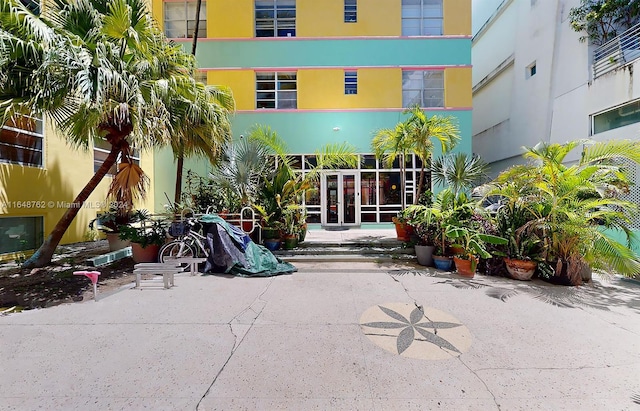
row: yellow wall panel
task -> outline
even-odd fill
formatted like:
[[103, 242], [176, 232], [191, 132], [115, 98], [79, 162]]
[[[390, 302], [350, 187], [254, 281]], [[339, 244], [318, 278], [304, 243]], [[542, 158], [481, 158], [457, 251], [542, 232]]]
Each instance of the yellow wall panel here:
[[164, 30], [164, 13], [163, 0], [150, 0], [152, 15], [161, 30]]
[[254, 0], [212, 0], [207, 3], [207, 36], [210, 38], [247, 38], [254, 37]]
[[471, 68], [449, 68], [445, 70], [445, 107], [472, 107], [472, 73]]
[[444, 25], [443, 29], [444, 35], [471, 35], [471, 0], [445, 0], [443, 4]]
[[401, 107], [402, 98], [401, 89], [401, 69], [386, 68], [382, 69], [358, 69], [358, 93], [353, 95], [345, 95], [344, 69], [311, 69], [298, 71], [298, 109], [342, 109], [365, 108], [394, 108]]
[[311, 37], [374, 36], [399, 36], [401, 32], [401, 0], [361, 0], [357, 2], [357, 22], [344, 23], [344, 0], [298, 0], [296, 10], [297, 37]]
[[251, 110], [255, 109], [255, 73], [251, 70], [231, 70], [227, 71], [208, 71], [208, 84], [217, 85], [221, 84], [231, 88], [236, 104], [236, 110]]

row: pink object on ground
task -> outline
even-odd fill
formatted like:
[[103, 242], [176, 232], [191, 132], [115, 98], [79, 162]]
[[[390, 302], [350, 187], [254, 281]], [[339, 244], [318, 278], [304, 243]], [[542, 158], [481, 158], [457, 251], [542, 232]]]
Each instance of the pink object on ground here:
[[94, 296], [94, 300], [97, 301], [97, 283], [100, 272], [96, 271], [77, 271], [72, 273], [75, 275], [83, 275], [90, 279], [93, 285]]

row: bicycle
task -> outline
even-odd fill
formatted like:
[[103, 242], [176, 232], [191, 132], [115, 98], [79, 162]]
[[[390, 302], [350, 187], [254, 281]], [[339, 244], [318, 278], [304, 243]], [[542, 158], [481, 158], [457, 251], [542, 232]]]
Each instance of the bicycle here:
[[159, 261], [163, 263], [175, 258], [188, 257], [208, 257], [210, 251], [205, 247], [206, 241], [206, 237], [199, 233], [194, 228], [198, 225], [202, 225], [194, 218], [185, 218], [180, 226], [182, 229], [169, 234], [177, 236], [177, 238], [162, 246], [159, 251]]

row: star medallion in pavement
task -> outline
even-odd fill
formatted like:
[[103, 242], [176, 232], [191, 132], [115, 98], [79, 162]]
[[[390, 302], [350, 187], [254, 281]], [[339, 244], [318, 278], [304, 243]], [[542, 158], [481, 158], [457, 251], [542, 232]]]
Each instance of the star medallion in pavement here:
[[471, 335], [468, 329], [455, 318], [444, 312], [428, 307], [422, 308], [415, 305], [402, 303], [388, 303], [371, 307], [363, 313], [360, 322], [363, 331], [368, 338], [381, 347], [393, 353], [412, 358], [425, 359], [443, 359], [457, 356], [468, 349], [471, 343]]

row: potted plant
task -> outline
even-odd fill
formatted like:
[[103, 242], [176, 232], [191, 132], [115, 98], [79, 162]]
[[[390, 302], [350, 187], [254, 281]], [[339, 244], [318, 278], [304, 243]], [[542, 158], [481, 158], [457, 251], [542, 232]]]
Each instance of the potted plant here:
[[283, 210], [282, 215], [282, 225], [283, 247], [284, 249], [289, 250], [296, 248], [298, 244], [299, 228], [296, 217], [298, 213], [299, 206], [295, 204], [290, 204]]
[[263, 205], [254, 204], [253, 207], [258, 212], [261, 217], [261, 228], [263, 245], [271, 251], [275, 251], [279, 249], [281, 244], [280, 232], [282, 227], [281, 222], [274, 218], [276, 213], [274, 212], [268, 213]]
[[395, 217], [392, 217], [392, 221], [395, 225], [396, 232], [397, 236], [397, 240], [405, 242], [410, 242], [413, 231], [411, 226], [408, 222], [409, 217], [409, 213], [405, 210], [399, 211]]
[[477, 229], [465, 226], [447, 226], [446, 236], [454, 241], [455, 244], [462, 248], [463, 253], [455, 256], [453, 259], [458, 273], [464, 276], [472, 278], [474, 276], [479, 257], [486, 258], [490, 258], [491, 254], [485, 249], [485, 243], [496, 244], [507, 244], [507, 240], [504, 238], [479, 232]]
[[414, 247], [418, 263], [425, 266], [434, 266], [433, 255], [436, 248], [436, 243], [439, 241], [438, 232], [437, 218], [439, 214], [433, 208], [421, 205], [413, 205], [407, 208], [407, 212], [411, 215], [409, 222], [413, 228], [416, 241]]
[[119, 231], [119, 235], [122, 240], [129, 240], [131, 243], [133, 260], [137, 263], [146, 262], [156, 262], [160, 248], [165, 242], [167, 237], [167, 233], [164, 221], [151, 219], [151, 218], [146, 210], [137, 210], [137, 215], [138, 223], [120, 226]]
[[129, 246], [131, 242], [119, 239], [119, 229], [121, 226], [136, 222], [137, 214], [128, 210], [123, 210], [117, 206], [116, 202], [110, 204], [109, 210], [99, 212], [95, 218], [89, 222], [89, 229], [92, 230], [97, 229], [105, 233], [109, 246], [109, 251], [116, 251]]
[[[541, 143], [532, 148], [526, 148], [525, 157], [534, 161], [529, 164], [512, 167], [499, 175], [495, 182], [499, 194], [514, 189], [526, 197], [535, 217], [523, 225], [522, 235], [535, 236], [541, 239], [541, 256], [538, 268], [539, 276], [553, 283], [576, 285], [581, 284], [585, 275], [591, 269], [599, 269], [631, 276], [640, 272], [640, 258], [631, 248], [631, 217], [638, 205], [620, 198], [629, 186], [628, 169], [622, 159], [636, 164], [640, 158], [640, 147], [636, 141], [623, 140], [606, 142], [574, 141], [564, 144]], [[578, 162], [568, 165], [563, 164], [567, 156], [578, 147], [583, 149]], [[612, 234], [615, 230], [626, 236], [627, 244], [619, 243]]]

